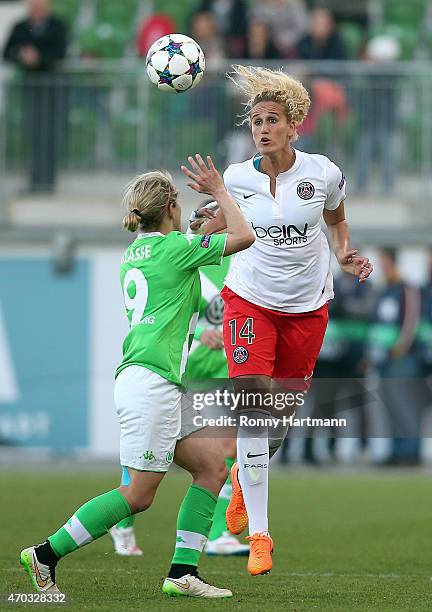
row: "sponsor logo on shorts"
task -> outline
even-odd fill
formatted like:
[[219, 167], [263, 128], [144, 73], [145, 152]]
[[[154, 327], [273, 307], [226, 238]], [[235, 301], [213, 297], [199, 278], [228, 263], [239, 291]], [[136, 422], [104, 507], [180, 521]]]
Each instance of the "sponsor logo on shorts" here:
[[315, 188], [314, 188], [313, 184], [307, 181], [303, 181], [298, 185], [297, 190], [297, 194], [301, 199], [306, 200], [310, 200], [313, 196], [315, 192]]
[[212, 235], [203, 235], [201, 239], [200, 246], [203, 248], [208, 248], [210, 244], [211, 236]]
[[344, 174], [342, 172], [341, 177], [341, 179], [339, 185], [338, 184], [339, 190], [343, 190], [342, 189], [345, 183], [346, 178]]
[[166, 454], [166, 458], [165, 458], [167, 463], [172, 463], [174, 455], [173, 452], [169, 451]]
[[244, 347], [242, 346], [238, 346], [233, 349], [233, 359], [237, 364], [241, 364], [247, 361], [249, 354], [248, 350]]
[[149, 461], [156, 459], [152, 451], [147, 450], [142, 456], [143, 459]]

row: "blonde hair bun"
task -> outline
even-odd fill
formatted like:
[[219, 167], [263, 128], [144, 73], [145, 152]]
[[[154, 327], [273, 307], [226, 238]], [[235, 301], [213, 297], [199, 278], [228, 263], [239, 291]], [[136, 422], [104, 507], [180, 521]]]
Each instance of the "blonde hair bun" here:
[[129, 231], [134, 232], [139, 228], [146, 230], [153, 230], [159, 227], [170, 203], [176, 203], [178, 194], [173, 184], [171, 175], [167, 172], [156, 170], [135, 176], [126, 186], [123, 199], [123, 204], [127, 211], [127, 213], [123, 219], [123, 227]]

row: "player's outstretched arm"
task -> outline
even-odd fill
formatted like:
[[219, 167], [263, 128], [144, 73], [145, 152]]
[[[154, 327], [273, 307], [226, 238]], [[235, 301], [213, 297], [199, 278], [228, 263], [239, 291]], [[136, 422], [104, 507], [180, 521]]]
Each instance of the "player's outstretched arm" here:
[[252, 245], [255, 239], [255, 236], [249, 224], [234, 200], [228, 193], [225, 188], [222, 178], [214, 165], [210, 156], [207, 156], [206, 164], [199, 154], [195, 154], [195, 159], [189, 155], [188, 159], [191, 169], [181, 165], [182, 172], [192, 181], [188, 185], [194, 190], [200, 193], [205, 193], [213, 197], [218, 204], [224, 216], [226, 224], [226, 232], [228, 235], [224, 255], [229, 255], [245, 249]]
[[348, 223], [345, 219], [344, 204], [342, 201], [335, 211], [324, 210], [323, 217], [328, 229], [331, 248], [334, 252], [340, 266], [343, 271], [357, 276], [360, 282], [364, 282], [373, 271], [373, 266], [367, 257], [358, 255], [358, 250], [351, 248]]

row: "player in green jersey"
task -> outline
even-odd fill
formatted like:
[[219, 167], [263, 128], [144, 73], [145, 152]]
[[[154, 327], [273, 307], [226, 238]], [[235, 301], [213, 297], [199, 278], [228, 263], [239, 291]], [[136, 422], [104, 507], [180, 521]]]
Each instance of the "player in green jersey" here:
[[[197, 382], [228, 378], [228, 370], [222, 335], [223, 303], [220, 293], [231, 262], [231, 257], [225, 257], [221, 265], [205, 266], [199, 270], [201, 282], [201, 296], [198, 321], [188, 359], [186, 372], [188, 381]], [[232, 490], [229, 472], [236, 458], [236, 439], [234, 433], [233, 437], [220, 439], [228, 471], [228, 477], [220, 492], [214, 514], [212, 527], [204, 551], [209, 556], [237, 556], [249, 554], [249, 546], [241, 543], [228, 530], [225, 516]], [[113, 527], [110, 531], [116, 553], [122, 556], [142, 556], [142, 551], [137, 544], [134, 529], [134, 515]], [[121, 484], [127, 485], [130, 479], [127, 469], [123, 467]], [[211, 206], [212, 201], [205, 200], [201, 206]]]
[[59, 559], [106, 534], [110, 528], [131, 515], [147, 509], [152, 503], [158, 487], [173, 460], [192, 474], [193, 481], [179, 510], [175, 551], [169, 574], [162, 587], [167, 595], [205, 597], [231, 597], [231, 591], [212, 586], [200, 579], [197, 572], [199, 558], [208, 536], [218, 495], [228, 473], [218, 441], [199, 436], [189, 414], [181, 411], [181, 397], [188, 352], [198, 316], [200, 295], [199, 266], [220, 263], [223, 257], [247, 248], [254, 242], [254, 235], [239, 208], [227, 193], [222, 180], [209, 156], [206, 163], [197, 155], [189, 158], [191, 169], [181, 167], [190, 180], [189, 186], [197, 192], [210, 194], [218, 203], [227, 218], [227, 233], [213, 236], [185, 236], [180, 232], [181, 214], [177, 193], [170, 177], [160, 172], [152, 172], [136, 177], [128, 186], [125, 197], [128, 213], [123, 221], [126, 229], [141, 232], [124, 254], [121, 264], [121, 278], [130, 330], [123, 344], [123, 359], [116, 373], [115, 402], [120, 421], [120, 460], [129, 471], [130, 483], [93, 498], [78, 509], [66, 523], [42, 544], [23, 549], [20, 560], [37, 591], [59, 592], [55, 582], [55, 569]]

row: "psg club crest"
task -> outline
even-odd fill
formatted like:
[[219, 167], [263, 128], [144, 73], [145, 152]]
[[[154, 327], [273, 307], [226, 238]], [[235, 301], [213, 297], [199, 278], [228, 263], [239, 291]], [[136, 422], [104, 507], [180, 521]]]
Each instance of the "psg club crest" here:
[[235, 363], [240, 364], [241, 364], [247, 361], [249, 355], [248, 351], [245, 347], [241, 346], [237, 346], [233, 351], [233, 359]]
[[301, 199], [306, 200], [310, 200], [313, 196], [315, 192], [315, 188], [314, 188], [313, 184], [307, 181], [304, 181], [299, 184], [297, 188], [297, 194]]

